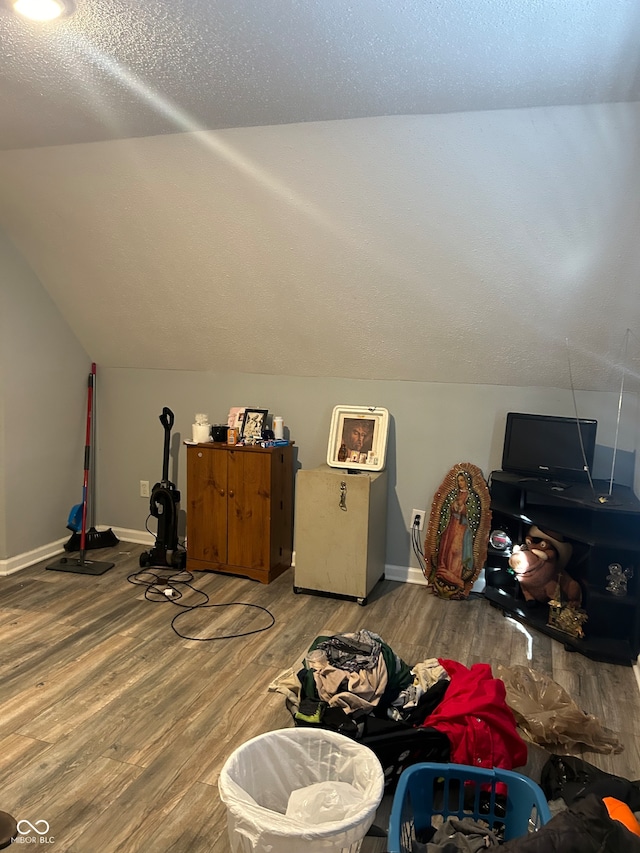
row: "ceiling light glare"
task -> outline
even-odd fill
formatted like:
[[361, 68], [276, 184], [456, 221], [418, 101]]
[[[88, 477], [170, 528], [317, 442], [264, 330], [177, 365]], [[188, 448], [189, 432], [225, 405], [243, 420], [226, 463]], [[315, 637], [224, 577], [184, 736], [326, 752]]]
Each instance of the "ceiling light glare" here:
[[66, 10], [65, 4], [60, 0], [15, 0], [13, 7], [17, 13], [31, 20], [43, 22], [54, 20], [62, 15]]

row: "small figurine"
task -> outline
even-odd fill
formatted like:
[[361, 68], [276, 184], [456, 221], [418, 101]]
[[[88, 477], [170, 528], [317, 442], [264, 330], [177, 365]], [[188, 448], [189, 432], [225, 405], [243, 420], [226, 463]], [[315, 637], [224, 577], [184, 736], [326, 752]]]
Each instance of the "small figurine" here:
[[558, 583], [554, 597], [549, 603], [548, 626], [569, 634], [578, 639], [582, 639], [585, 637], [583, 626], [588, 619], [586, 612], [580, 608], [568, 604], [564, 606], [561, 600], [562, 596], [560, 586]]
[[565, 541], [562, 535], [549, 530], [544, 531], [534, 525], [529, 530], [525, 538], [525, 544], [521, 546], [514, 546], [509, 562], [519, 583], [528, 606], [535, 606], [536, 602], [546, 603], [555, 597], [558, 585], [568, 606], [576, 608], [581, 607], [582, 595], [580, 585], [564, 571], [572, 553], [572, 545]]
[[614, 594], [615, 595], [622, 596], [626, 595], [627, 589], [627, 578], [624, 573], [622, 566], [617, 563], [613, 563], [608, 566], [608, 574], [606, 578], [606, 590]]
[[623, 569], [619, 563], [613, 563], [608, 566], [608, 574], [606, 578], [606, 590], [618, 596], [625, 596], [627, 593], [627, 581], [633, 577], [633, 569], [629, 568]]

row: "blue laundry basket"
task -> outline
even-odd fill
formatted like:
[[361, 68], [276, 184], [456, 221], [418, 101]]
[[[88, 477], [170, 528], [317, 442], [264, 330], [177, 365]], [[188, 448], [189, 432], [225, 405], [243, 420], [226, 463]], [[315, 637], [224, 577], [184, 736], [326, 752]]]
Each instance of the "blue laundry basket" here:
[[485, 822], [506, 841], [526, 834], [539, 828], [550, 820], [551, 815], [544, 793], [535, 782], [516, 772], [499, 769], [488, 769], [456, 764], [420, 763], [407, 768], [401, 775], [392, 805], [388, 836], [388, 853], [411, 853], [412, 842], [431, 826], [433, 817], [439, 815], [445, 820], [451, 816]]

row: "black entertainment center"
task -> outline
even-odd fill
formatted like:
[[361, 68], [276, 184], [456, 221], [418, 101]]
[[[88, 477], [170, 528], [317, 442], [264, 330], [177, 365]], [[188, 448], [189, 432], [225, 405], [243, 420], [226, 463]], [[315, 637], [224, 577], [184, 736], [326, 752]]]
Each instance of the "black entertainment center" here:
[[[485, 574], [485, 597], [495, 606], [563, 643], [567, 649], [577, 651], [594, 660], [630, 665], [634, 663], [640, 650], [640, 502], [629, 487], [591, 479], [589, 468], [592, 462], [596, 428], [586, 426], [587, 432], [578, 436], [575, 420], [553, 418], [554, 424], [546, 423], [546, 416], [525, 416], [507, 419], [518, 421], [515, 428], [534, 429], [540, 424], [543, 433], [560, 428], [560, 442], [572, 434], [580, 449], [567, 450], [571, 468], [563, 471], [556, 443], [550, 453], [553, 477], [540, 476], [539, 470], [493, 471], [489, 479], [493, 530], [503, 531], [507, 537], [492, 537], [498, 547], [489, 544]], [[548, 625], [549, 605], [527, 606], [518, 582], [509, 567], [511, 545], [522, 544], [531, 525], [562, 534], [574, 549], [566, 570], [581, 586], [582, 606], [588, 617], [584, 627], [584, 637], [577, 637]], [[626, 571], [622, 590], [611, 583], [611, 565]], [[530, 458], [532, 465], [546, 465], [544, 444], [534, 443], [538, 450]], [[507, 429], [503, 466], [510, 461]], [[586, 453], [592, 454], [586, 469], [578, 463]], [[519, 436], [515, 445], [526, 449], [523, 436]]]

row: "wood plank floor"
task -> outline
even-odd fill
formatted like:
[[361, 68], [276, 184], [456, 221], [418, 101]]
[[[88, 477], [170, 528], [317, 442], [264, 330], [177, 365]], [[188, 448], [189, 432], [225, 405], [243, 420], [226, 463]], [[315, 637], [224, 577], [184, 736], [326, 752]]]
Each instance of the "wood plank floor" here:
[[[127, 578], [137, 571], [141, 546], [120, 543], [116, 548], [88, 552], [88, 559], [115, 561], [115, 566], [101, 577], [46, 570], [53, 559], [0, 580], [0, 807], [20, 820], [48, 821], [56, 853], [138, 853], [229, 853], [224, 807], [218, 797], [217, 780], [221, 765], [237, 746], [259, 733], [292, 726], [281, 695], [267, 690], [274, 678], [297, 661], [317, 635], [367, 629], [376, 632], [409, 664], [431, 657], [448, 657], [465, 663], [522, 664], [547, 674], [567, 689], [580, 708], [595, 715], [618, 733], [626, 749], [616, 756], [584, 752], [586, 760], [627, 779], [640, 779], [640, 694], [632, 668], [594, 663], [540, 634], [527, 635], [481, 597], [464, 602], [441, 602], [422, 587], [384, 581], [375, 588], [367, 607], [332, 598], [292, 594], [292, 571], [267, 586], [244, 579], [209, 573], [196, 575], [194, 585], [208, 594], [212, 605], [179, 618], [176, 628], [187, 640], [172, 631], [171, 621], [180, 609], [169, 600], [151, 601]], [[273, 628], [241, 638], [208, 640], [264, 627], [269, 619], [260, 609], [241, 607], [230, 602], [245, 602], [267, 608], [276, 617]], [[386, 849], [383, 840], [366, 839], [363, 853]], [[185, 589], [181, 604], [195, 604], [200, 597]], [[535, 747], [530, 753], [540, 763], [547, 755]]]

